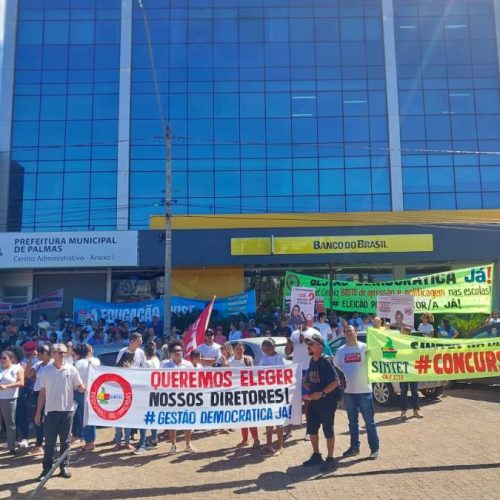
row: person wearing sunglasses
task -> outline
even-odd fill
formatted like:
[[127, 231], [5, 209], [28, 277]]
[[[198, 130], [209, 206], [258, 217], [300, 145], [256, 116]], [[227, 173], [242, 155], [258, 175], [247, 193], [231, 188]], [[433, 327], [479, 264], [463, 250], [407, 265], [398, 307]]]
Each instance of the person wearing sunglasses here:
[[[178, 370], [183, 369], [193, 369], [193, 365], [188, 361], [183, 358], [183, 344], [179, 341], [170, 341], [169, 346], [170, 360], [164, 360], [160, 363], [160, 367], [162, 368]], [[196, 449], [190, 444], [192, 434], [192, 430], [184, 430], [185, 446], [185, 451], [189, 453], [195, 453]], [[171, 444], [171, 448], [169, 452], [170, 455], [175, 455], [177, 452], [176, 440], [177, 436], [177, 430], [169, 430], [169, 437]]]
[[16, 423], [16, 418], [15, 420], [17, 400], [19, 393], [19, 388], [24, 386], [24, 370], [21, 365], [16, 362], [14, 353], [11, 351], [3, 351], [0, 356], [0, 421], [4, 422], [6, 428], [7, 438], [7, 445], [10, 455], [15, 455]]
[[[40, 383], [40, 391], [35, 416], [35, 424], [40, 426], [42, 418], [42, 408], [44, 407], [45, 421], [44, 419], [45, 445], [42, 472], [38, 478], [39, 481], [43, 481], [52, 467], [56, 442], [59, 437], [60, 444], [60, 454], [62, 455], [70, 448], [72, 422], [74, 413], [74, 389], [85, 393], [85, 387], [77, 370], [74, 366], [66, 363], [68, 352], [66, 345], [58, 343], [52, 346], [53, 361], [42, 373]], [[60, 475], [65, 478], [71, 478], [71, 473], [69, 469], [70, 457], [69, 451], [60, 465]]]

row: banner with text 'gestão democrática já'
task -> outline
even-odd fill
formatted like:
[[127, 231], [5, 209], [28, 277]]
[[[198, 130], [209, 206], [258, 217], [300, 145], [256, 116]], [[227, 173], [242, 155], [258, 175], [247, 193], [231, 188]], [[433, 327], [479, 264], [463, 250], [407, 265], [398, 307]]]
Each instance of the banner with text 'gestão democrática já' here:
[[[468, 268], [386, 282], [365, 283], [348, 281], [333, 281], [332, 307], [336, 310], [369, 313], [376, 313], [378, 295], [408, 294], [414, 296], [414, 310], [416, 314], [420, 312], [445, 313], [490, 313], [492, 305], [493, 264]], [[285, 276], [284, 297], [290, 295], [291, 287], [312, 287], [316, 289], [316, 295], [324, 298], [324, 308], [330, 307], [330, 280], [287, 271]]]
[[297, 424], [301, 423], [301, 374], [299, 364], [273, 367], [177, 369], [146, 369], [114, 368], [91, 365], [87, 384], [87, 410], [88, 424], [111, 427], [154, 429], [222, 429]]
[[371, 382], [391, 382], [453, 380], [495, 377], [500, 375], [500, 337], [492, 338], [468, 339], [439, 339], [420, 337], [401, 334], [393, 331], [382, 331], [369, 328], [367, 333], [369, 378]]

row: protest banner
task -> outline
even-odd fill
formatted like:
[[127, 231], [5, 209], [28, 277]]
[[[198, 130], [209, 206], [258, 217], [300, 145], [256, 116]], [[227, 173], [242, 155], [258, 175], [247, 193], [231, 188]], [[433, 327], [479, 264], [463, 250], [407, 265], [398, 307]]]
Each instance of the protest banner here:
[[127, 369], [90, 365], [88, 378], [87, 409], [88, 425], [149, 429], [222, 429], [297, 424], [301, 423], [301, 378], [300, 365], [291, 365], [270, 367], [183, 369]]
[[[89, 318], [95, 321], [101, 318], [112, 321], [118, 320], [131, 321], [134, 317], [138, 317], [140, 321], [150, 322], [153, 316], [157, 316], [163, 319], [163, 299], [154, 299], [138, 302], [113, 303], [101, 302], [75, 297], [73, 307], [75, 322], [82, 324]], [[256, 313], [256, 302], [255, 291], [251, 290], [243, 293], [218, 299], [214, 302], [214, 314], [224, 317], [241, 314], [251, 315]], [[171, 313], [176, 314], [187, 314], [198, 310], [201, 311], [205, 308], [209, 301], [171, 296]]]
[[305, 324], [312, 326], [314, 320], [315, 300], [315, 288], [297, 287], [293, 287], [291, 291], [291, 295], [289, 324], [294, 327], [298, 328], [300, 325]]
[[383, 332], [370, 328], [367, 333], [369, 381], [374, 382], [399, 382], [449, 380], [471, 379], [498, 376], [500, 372], [500, 337], [479, 339], [432, 339], [401, 334], [390, 330]]
[[[414, 306], [415, 313], [423, 312], [442, 313], [491, 313], [492, 303], [493, 263], [487, 265], [467, 268], [428, 275], [387, 282], [365, 283], [333, 280], [333, 296], [332, 307], [336, 310], [348, 312], [375, 313], [377, 304], [377, 295], [413, 295], [415, 299]], [[300, 274], [286, 271], [283, 295], [288, 296], [292, 288], [298, 286], [315, 288], [317, 296], [323, 297], [326, 309], [330, 307], [330, 283], [329, 279]]]
[[189, 326], [188, 331], [183, 335], [184, 353], [185, 359], [189, 359], [190, 353], [205, 341], [205, 332], [208, 327], [211, 314], [215, 299], [215, 296], [210, 303], [206, 307], [201, 314], [192, 325]]
[[0, 303], [0, 314], [9, 314], [14, 315], [18, 313], [25, 313], [38, 310], [51, 309], [57, 309], [62, 307], [64, 291], [63, 289], [58, 289], [28, 302], [20, 303]]
[[400, 330], [403, 329], [414, 330], [414, 297], [411, 295], [391, 295], [387, 296], [377, 296], [377, 316], [390, 323], [391, 328]]

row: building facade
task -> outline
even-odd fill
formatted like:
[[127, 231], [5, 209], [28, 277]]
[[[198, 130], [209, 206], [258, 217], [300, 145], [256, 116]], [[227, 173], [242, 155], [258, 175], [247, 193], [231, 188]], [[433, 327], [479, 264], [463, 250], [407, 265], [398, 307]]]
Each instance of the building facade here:
[[[500, 209], [500, 1], [488, 0], [141, 0], [8, 0], [6, 7], [0, 126], [0, 231], [10, 232], [138, 231], [138, 266], [96, 266], [80, 273], [94, 298], [116, 299], [115, 284], [133, 280], [153, 283], [150, 294], [161, 293], [162, 255], [161, 222], [151, 217], [164, 212], [166, 187], [166, 150], [163, 125], [170, 122], [172, 137], [172, 183], [174, 290], [178, 295], [209, 295], [210, 285], [225, 295], [282, 275], [285, 268], [307, 269], [322, 275], [335, 263], [335, 273], [357, 279], [390, 278], [498, 261]], [[231, 238], [372, 235], [432, 234], [432, 249], [399, 252], [314, 254], [234, 253]], [[54, 266], [0, 271], [3, 298], [25, 286], [27, 297], [71, 280], [76, 268]]]

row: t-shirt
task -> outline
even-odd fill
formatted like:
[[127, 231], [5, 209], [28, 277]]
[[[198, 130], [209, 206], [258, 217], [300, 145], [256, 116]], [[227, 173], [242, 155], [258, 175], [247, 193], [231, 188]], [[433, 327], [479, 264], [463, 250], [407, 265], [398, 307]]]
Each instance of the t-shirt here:
[[191, 362], [187, 361], [188, 360], [183, 359], [180, 364], [177, 365], [173, 360], [165, 360], [161, 361], [160, 366], [161, 368], [174, 369], [190, 369], [194, 368]]
[[305, 341], [300, 342], [300, 338], [302, 334], [304, 339], [310, 338], [316, 331], [313, 329], [309, 329], [302, 333], [300, 330], [294, 330], [291, 335], [290, 338], [293, 344], [293, 350], [292, 359], [294, 363], [302, 363], [302, 370], [307, 370], [309, 365], [310, 357]]
[[431, 337], [434, 332], [434, 328], [432, 324], [428, 323], [427, 324], [421, 323], [420, 323], [418, 327], [418, 331], [424, 334], [425, 336], [430, 337]]
[[158, 358], [159, 357], [154, 357], [146, 361], [146, 367], [153, 368], [155, 369], [160, 368], [160, 362]]
[[261, 360], [259, 364], [259, 366], [283, 366], [289, 364], [289, 363], [286, 359], [284, 354], [280, 353], [276, 353], [274, 356], [270, 356], [264, 355]]
[[230, 367], [246, 367], [247, 365], [245, 364], [244, 357], [242, 359], [238, 360], [233, 357], [228, 362]]
[[335, 356], [334, 361], [335, 365], [343, 372], [346, 380], [346, 384], [345, 393], [363, 394], [372, 392], [372, 387], [368, 380], [367, 357], [366, 353], [367, 347], [365, 343], [357, 341], [357, 346], [351, 347], [346, 344], [339, 348]]
[[[18, 374], [22, 367], [18, 364], [12, 364], [10, 368], [4, 370], [0, 368], [0, 385], [15, 383], [18, 379]], [[0, 390], [0, 399], [14, 399], [18, 397], [19, 391], [19, 387], [14, 387], [16, 388], [11, 388]]]
[[[137, 348], [134, 353], [134, 356], [131, 364], [133, 368], [147, 367], [146, 363], [146, 359], [143, 349]], [[118, 356], [117, 354], [116, 364], [119, 365], [120, 360], [127, 351], [131, 354], [129, 355], [133, 354], [129, 351], [127, 346], [119, 351]]]
[[240, 330], [236, 330], [234, 331], [230, 331], [229, 334], [228, 340], [231, 341], [236, 341], [241, 339], [242, 337], [242, 333]]
[[313, 326], [319, 330], [321, 335], [322, 336], [324, 340], [328, 340], [328, 337], [333, 334], [332, 330], [329, 324], [325, 322], [323, 323], [316, 322]]
[[40, 388], [41, 376], [43, 372], [52, 362], [52, 360], [44, 366], [41, 361], [39, 361], [33, 365], [33, 369], [35, 373], [35, 383], [33, 389], [34, 392], [39, 392]]
[[[318, 360], [310, 359], [309, 368], [307, 373], [305, 382], [308, 387], [311, 394], [315, 392], [321, 392], [329, 385], [339, 378], [333, 365], [333, 360], [331, 357], [321, 356]], [[326, 397], [333, 396], [333, 391]]]
[[74, 365], [80, 375], [83, 382], [86, 383], [88, 379], [88, 375], [89, 371], [91, 365], [95, 366], [99, 366], [101, 363], [98, 358], [93, 357], [91, 358], [87, 358], [79, 359]]
[[58, 369], [52, 364], [47, 365], [41, 376], [40, 388], [46, 390], [45, 415], [52, 411], [63, 411], [67, 412], [73, 410], [74, 398], [74, 391], [78, 386], [82, 385], [82, 380], [76, 368], [70, 365], [65, 365]]
[[204, 344], [198, 345], [197, 350], [202, 354], [200, 355], [204, 358], [213, 358], [218, 359], [221, 354], [221, 347], [218, 343], [214, 343], [211, 345]]

